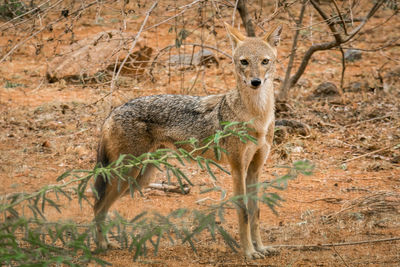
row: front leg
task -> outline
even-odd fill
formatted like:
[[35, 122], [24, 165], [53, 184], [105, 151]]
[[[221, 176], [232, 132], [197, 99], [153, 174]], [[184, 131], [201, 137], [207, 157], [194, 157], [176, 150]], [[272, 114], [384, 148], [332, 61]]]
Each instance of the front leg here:
[[[252, 239], [255, 244], [255, 249], [261, 253], [265, 255], [272, 255], [277, 253], [277, 251], [271, 247], [267, 246], [264, 246], [261, 238], [259, 225], [260, 211], [257, 200], [251, 197], [249, 200], [248, 207], [250, 218], [250, 223], [251, 235]], [[265, 145], [256, 152], [250, 164], [248, 169], [246, 182], [248, 194], [255, 194], [258, 198], [258, 188], [254, 186], [250, 186], [257, 184], [259, 175], [265, 162], [268, 155], [269, 149], [269, 145]]]
[[[264, 258], [264, 255], [255, 249], [252, 242], [249, 221], [249, 215], [246, 203], [245, 203], [241, 197], [237, 202], [237, 212], [238, 216], [239, 226], [240, 241], [243, 252], [246, 258], [251, 259], [257, 259]], [[231, 169], [233, 181], [233, 188], [234, 196], [244, 196], [246, 193], [245, 179], [246, 175], [246, 170], [245, 165], [242, 161], [234, 160], [231, 164]]]

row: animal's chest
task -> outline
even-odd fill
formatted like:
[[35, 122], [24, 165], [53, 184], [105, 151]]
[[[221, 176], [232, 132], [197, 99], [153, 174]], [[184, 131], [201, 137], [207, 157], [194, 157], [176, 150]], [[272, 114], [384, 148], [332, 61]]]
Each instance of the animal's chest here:
[[247, 156], [252, 157], [257, 151], [258, 150], [263, 148], [266, 144], [266, 138], [265, 134], [261, 133], [257, 133], [257, 136], [254, 136], [257, 142], [256, 143], [252, 142], [247, 142], [245, 145], [245, 149]]
[[266, 145], [268, 141], [267, 136], [271, 129], [269, 128], [274, 127], [274, 119], [273, 115], [271, 116], [270, 116], [264, 121], [256, 121], [254, 124], [255, 131], [252, 134], [252, 135], [257, 141], [257, 149]]
[[262, 132], [264, 133], [259, 133], [257, 137], [256, 136], [257, 142], [257, 144], [255, 146], [257, 149], [266, 145], [266, 133]]

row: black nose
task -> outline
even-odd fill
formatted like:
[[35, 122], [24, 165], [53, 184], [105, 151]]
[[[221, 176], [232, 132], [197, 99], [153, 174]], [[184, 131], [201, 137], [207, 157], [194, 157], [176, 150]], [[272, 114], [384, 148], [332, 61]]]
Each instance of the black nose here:
[[251, 85], [256, 87], [260, 85], [261, 84], [261, 80], [258, 78], [253, 78], [251, 81]]

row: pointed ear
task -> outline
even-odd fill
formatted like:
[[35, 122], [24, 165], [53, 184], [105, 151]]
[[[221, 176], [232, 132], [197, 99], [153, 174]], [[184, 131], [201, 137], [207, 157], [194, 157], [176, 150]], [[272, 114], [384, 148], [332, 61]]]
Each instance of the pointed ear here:
[[235, 45], [237, 45], [243, 41], [246, 37], [242, 34], [236, 29], [232, 27], [225, 22], [225, 25], [228, 31], [228, 32], [232, 39], [235, 43]]
[[278, 25], [274, 27], [274, 28], [261, 38], [261, 39], [269, 44], [274, 47], [278, 46], [280, 42], [280, 37], [282, 30], [282, 26], [280, 25]]

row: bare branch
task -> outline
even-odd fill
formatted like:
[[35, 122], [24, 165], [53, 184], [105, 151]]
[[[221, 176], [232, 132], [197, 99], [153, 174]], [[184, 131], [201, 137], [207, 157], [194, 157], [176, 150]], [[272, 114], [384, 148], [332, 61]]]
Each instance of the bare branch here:
[[138, 32], [135, 36], [134, 42], [132, 44], [129, 50], [129, 51], [124, 59], [121, 63], [118, 70], [113, 78], [111, 83], [111, 87], [110, 91], [112, 92], [115, 85], [115, 81], [117, 80], [120, 73], [124, 65], [133, 51], [140, 36], [140, 35], [144, 28], [145, 24], [146, 24], [149, 17], [154, 8], [157, 6], [158, 2], [158, 0], [154, 2], [150, 9], [146, 12], [146, 16]]
[[[0, 59], [0, 63], [7, 59], [11, 54], [21, 46], [39, 34], [45, 30], [48, 29], [57, 23], [64, 19], [64, 17], [61, 17], [56, 20], [44, 26], [34, 33], [25, 39], [21, 41], [17, 44], [8, 52]], [[73, 13], [73, 14], [77, 14], [83, 10], [88, 8], [93, 5], [97, 4], [97, 1], [93, 1], [85, 6], [80, 8], [74, 12]], [[57, 4], [61, 2], [63, 1], [58, 1]]]
[[331, 18], [328, 16], [326, 14], [317, 3], [315, 0], [310, 0], [310, 1], [313, 6], [324, 20], [331, 31], [337, 43], [339, 44], [343, 42], [342, 38], [339, 31], [338, 32], [334, 23], [332, 23], [332, 18]]
[[345, 54], [343, 49], [342, 46], [339, 46], [340, 51], [342, 56], [342, 65], [341, 80], [340, 87], [342, 96], [343, 98], [343, 93], [344, 77], [346, 68], [345, 59]]
[[160, 22], [150, 26], [144, 29], [143, 31], [147, 31], [151, 29], [155, 28], [173, 19], [178, 17], [183, 14], [187, 11], [194, 5], [200, 2], [202, 2], [205, 0], [196, 0], [191, 3], [181, 7], [179, 7], [184, 9], [180, 12]]
[[[391, 47], [400, 46], [400, 43], [397, 43], [398, 40], [400, 40], [400, 37], [397, 37], [392, 40], [386, 41], [385, 43], [387, 44], [378, 47], [369, 49], [359, 48], [354, 48], [353, 46], [353, 49], [356, 49], [360, 51], [370, 52], [374, 52], [382, 50], [386, 48]], [[350, 49], [350, 47], [344, 47], [344, 49]]]
[[367, 22], [376, 12], [382, 5], [385, 1], [386, 0], [379, 0], [379, 1], [375, 3], [375, 4], [371, 9], [367, 15], [357, 28], [356, 28], [350, 33], [349, 34], [348, 38], [343, 41], [343, 43], [347, 42], [353, 38], [365, 25]]
[[[162, 52], [167, 51], [171, 49], [176, 47], [175, 43], [174, 45], [170, 45], [163, 48], [159, 51], [157, 55], [153, 59], [149, 69], [149, 74], [151, 77], [152, 82], [154, 82], [154, 77], [152, 73], [155, 65], [157, 62], [158, 57], [160, 56]], [[194, 47], [197, 46], [214, 50], [222, 54], [228, 58], [232, 60], [233, 60], [232, 56], [225, 52], [213, 46], [205, 45], [206, 44], [189, 43], [185, 43], [186, 46], [190, 45]]]
[[[9, 24], [10, 24], [14, 21], [18, 20], [32, 13], [34, 13], [40, 11], [42, 6], [45, 6], [49, 4], [50, 0], [47, 1], [42, 3], [36, 7], [31, 9], [24, 13], [11, 19], [12, 20], [7, 21], [1, 25], [0, 24], [0, 28], [3, 31], [7, 30], [9, 28], [2, 28], [4, 27]], [[62, 0], [61, 0], [56, 3], [46, 9], [48, 10], [52, 8], [62, 2]], [[21, 22], [18, 23], [22, 23], [26, 21], [25, 20]], [[15, 24], [12, 25], [15, 27]]]
[[334, 23], [331, 23], [330, 19], [320, 7], [315, 0], [309, 0], [313, 6], [325, 21], [333, 34], [335, 40], [332, 41], [314, 45], [309, 48], [304, 55], [301, 63], [297, 71], [290, 79], [289, 88], [295, 85], [305, 70], [311, 57], [315, 52], [325, 50], [331, 49], [349, 41], [364, 27], [367, 22], [376, 12], [382, 5], [386, 0], [381, 0], [377, 1], [368, 13], [364, 18], [362, 22], [352, 31], [346, 39], [343, 39], [339, 32], [337, 31]]
[[303, 21], [307, 0], [302, 1], [302, 5], [298, 21], [296, 23], [296, 31], [293, 40], [291, 52], [289, 60], [287, 69], [285, 75], [284, 81], [282, 85], [280, 93], [279, 98], [284, 99], [287, 97], [287, 93], [290, 87], [290, 76], [293, 65], [294, 59], [296, 54], [298, 38], [300, 31], [301, 26]]
[[347, 31], [347, 27], [342, 15], [338, 6], [335, 0], [332, 0], [336, 9], [338, 13], [338, 15], [341, 21], [345, 34], [346, 35], [348, 35]]

